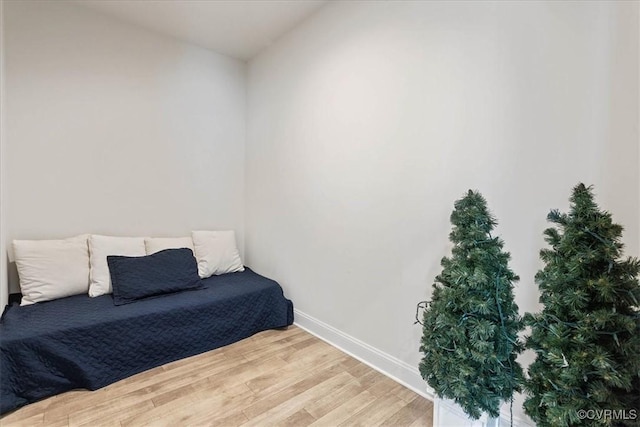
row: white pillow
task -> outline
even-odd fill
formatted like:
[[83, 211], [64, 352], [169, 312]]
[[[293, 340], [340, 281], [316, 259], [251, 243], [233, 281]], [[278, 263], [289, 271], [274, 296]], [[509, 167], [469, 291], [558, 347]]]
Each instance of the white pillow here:
[[135, 256], [146, 256], [145, 243], [144, 237], [118, 237], [95, 235], [91, 235], [89, 239], [90, 265], [90, 277], [89, 296], [94, 297], [112, 293], [112, 289], [111, 280], [106, 257], [110, 255]]
[[61, 240], [13, 240], [13, 250], [19, 276], [22, 296], [21, 305], [27, 305], [69, 296], [86, 293], [89, 287], [89, 268], [88, 235], [83, 235]]
[[146, 254], [149, 255], [158, 252], [162, 250], [169, 249], [188, 248], [194, 251], [193, 241], [191, 237], [179, 237], [177, 238], [145, 238]]
[[236, 246], [234, 231], [193, 231], [192, 236], [198, 267], [198, 271], [201, 278], [205, 278], [215, 275], [233, 272], [245, 271]]

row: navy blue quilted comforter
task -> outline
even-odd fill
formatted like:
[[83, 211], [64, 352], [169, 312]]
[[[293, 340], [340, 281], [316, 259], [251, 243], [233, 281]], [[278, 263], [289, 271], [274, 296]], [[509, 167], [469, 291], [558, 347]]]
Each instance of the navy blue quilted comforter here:
[[262, 330], [284, 327], [293, 323], [293, 305], [284, 296], [280, 285], [247, 269], [243, 272], [232, 273], [203, 280], [204, 288], [166, 295], [121, 306], [115, 306], [111, 294], [95, 298], [80, 295], [23, 307], [16, 305], [7, 308], [0, 323], [0, 414], [46, 397], [73, 389], [82, 388], [94, 390], [132, 375], [169, 362], [211, 350], [246, 338]]

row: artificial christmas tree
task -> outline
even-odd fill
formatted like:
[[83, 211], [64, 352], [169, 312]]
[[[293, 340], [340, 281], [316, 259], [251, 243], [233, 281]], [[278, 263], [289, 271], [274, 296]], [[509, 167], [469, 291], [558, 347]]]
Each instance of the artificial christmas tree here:
[[515, 359], [523, 347], [518, 340], [518, 332], [523, 328], [518, 313], [518, 308], [513, 299], [513, 283], [519, 279], [508, 266], [510, 255], [503, 250], [503, 242], [490, 234], [497, 223], [488, 210], [485, 199], [478, 193], [470, 190], [466, 196], [455, 202], [455, 208], [451, 216], [453, 228], [449, 237], [453, 243], [452, 256], [443, 258], [441, 262], [443, 270], [435, 279], [432, 297], [425, 310], [423, 318], [423, 333], [420, 350], [424, 355], [419, 367], [422, 376], [439, 397], [454, 399], [471, 418], [478, 419], [484, 411], [492, 417], [498, 417], [501, 402], [511, 399], [522, 378], [521, 368]]
[[528, 396], [525, 402], [525, 411], [539, 426], [618, 425], [637, 425], [640, 414], [638, 410], [640, 371], [640, 286], [638, 282], [640, 263], [637, 259], [629, 258], [622, 260], [621, 226], [613, 223], [610, 213], [601, 211], [595, 203], [591, 188], [580, 184], [573, 189], [570, 212], [565, 214], [553, 209], [546, 218], [556, 226], [545, 230], [545, 239], [551, 248], [541, 250], [540, 256], [545, 265], [536, 275], [543, 306], [542, 313], [525, 315], [526, 323], [532, 327], [531, 336], [527, 338], [526, 347], [535, 351], [536, 358], [529, 368], [529, 379], [524, 383]]

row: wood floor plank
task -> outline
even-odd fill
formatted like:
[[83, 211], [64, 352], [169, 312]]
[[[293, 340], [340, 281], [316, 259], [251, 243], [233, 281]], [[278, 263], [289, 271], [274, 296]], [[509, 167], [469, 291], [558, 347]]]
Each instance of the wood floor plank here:
[[295, 335], [297, 336], [288, 337], [284, 339], [276, 341], [273, 341], [267, 344], [263, 344], [257, 347], [254, 345], [252, 349], [247, 349], [241, 353], [243, 357], [249, 360], [254, 360], [276, 356], [280, 356], [288, 354], [291, 350], [291, 348], [297, 349], [301, 347], [294, 347], [298, 344], [306, 342], [307, 346], [317, 341], [312, 337], [301, 335]]
[[307, 412], [317, 419], [322, 417], [338, 407], [345, 402], [366, 390], [355, 380], [347, 384], [335, 393], [330, 394], [309, 402], [305, 407]]
[[298, 411], [303, 408], [306, 403], [315, 397], [325, 395], [344, 385], [353, 379], [351, 375], [345, 372], [341, 372], [330, 376], [330, 377], [306, 390], [301, 390], [294, 396], [277, 405], [272, 407], [266, 411], [263, 411], [258, 415], [253, 414], [250, 410], [243, 411], [250, 421], [242, 425], [245, 427], [259, 426], [266, 425], [278, 425], [280, 421], [284, 420]]
[[[232, 369], [238, 364], [232, 361], [217, 361], [213, 364], [197, 365], [205, 369], [195, 369], [178, 376], [173, 370], [171, 375], [167, 377], [166, 372], [156, 368], [154, 371], [156, 375], [147, 374], [139, 385], [130, 382], [130, 387], [103, 388], [88, 396], [83, 394], [83, 398], [71, 400], [64, 404], [47, 410], [46, 420], [55, 420], [59, 417], [71, 412], [81, 417], [83, 412], [94, 412], [98, 410], [110, 411], [118, 406], [118, 402], [126, 402], [126, 408], [151, 399], [158, 394], [195, 382], [207, 375], [212, 375], [218, 372]], [[157, 378], [157, 382], [152, 381]]]
[[230, 415], [222, 415], [218, 417], [214, 416], [208, 419], [207, 425], [212, 426], [237, 427], [240, 426], [249, 420], [245, 416], [242, 412], [236, 412]]
[[143, 413], [138, 413], [131, 417], [125, 418], [121, 420], [122, 427], [138, 426], [151, 424], [156, 425], [176, 426], [187, 425], [200, 425], [205, 424], [207, 419], [212, 415], [219, 416], [224, 413], [224, 406], [232, 399], [239, 396], [247, 396], [251, 394], [250, 390], [243, 384], [210, 393], [207, 397], [202, 396], [196, 401], [190, 401], [184, 402], [180, 400], [174, 400], [162, 406], [151, 408]]
[[367, 427], [380, 425], [386, 419], [399, 410], [403, 406], [405, 405], [403, 401], [394, 395], [388, 395], [378, 398], [343, 422], [339, 426], [360, 427]]
[[289, 365], [278, 372], [262, 375], [246, 383], [257, 394], [263, 395], [274, 393], [282, 389], [302, 381], [307, 380], [312, 376], [329, 368], [340, 366], [341, 362], [347, 359], [347, 355], [336, 353], [329, 355], [321, 351], [313, 352], [308, 348], [296, 361], [289, 363]]
[[[258, 349], [279, 348], [281, 343], [286, 343], [297, 340], [309, 338], [300, 328], [289, 328], [286, 330], [270, 330], [259, 333], [249, 338], [224, 347], [217, 350], [222, 354], [229, 358], [237, 357], [241, 357], [243, 353], [249, 352]], [[272, 344], [278, 344], [273, 347]]]
[[373, 375], [376, 377], [375, 381], [367, 390], [371, 393], [378, 397], [382, 397], [391, 394], [399, 398], [396, 393], [397, 393], [398, 388], [402, 387], [402, 386], [388, 377], [376, 371]]
[[[4, 425], [6, 423], [13, 423], [13, 425], [19, 425], [25, 420], [30, 420], [28, 419], [36, 420], [38, 417], [43, 415], [45, 411], [50, 405], [49, 399], [46, 399], [27, 406], [18, 411], [9, 414], [0, 421], [0, 425]], [[44, 417], [43, 420], [44, 423]]]
[[130, 416], [148, 411], [153, 409], [153, 403], [149, 400], [138, 400], [133, 403], [129, 402], [113, 401], [109, 401], [97, 406], [90, 406], [79, 411], [69, 414], [69, 427], [84, 426], [120, 426], [119, 418]]
[[[420, 397], [414, 395], [414, 399], [409, 402], [389, 417], [382, 422], [382, 425], [390, 427], [401, 425], [405, 426], [410, 425], [419, 420], [424, 420], [426, 425], [426, 421], [430, 420], [429, 414], [433, 412], [433, 407], [432, 403]], [[432, 425], [431, 421], [428, 425]]]
[[238, 343], [149, 370], [95, 391], [75, 390], [37, 402], [0, 417], [0, 426], [45, 426], [49, 427], [92, 426], [137, 427], [142, 426], [256, 426], [269, 425], [302, 427], [307, 425], [332, 427], [339, 426], [431, 426], [433, 417], [432, 403], [364, 364], [299, 328], [292, 326], [285, 330], [264, 331]]
[[299, 395], [316, 386], [344, 372], [335, 366], [329, 365], [324, 369], [317, 372], [312, 377], [307, 377], [292, 385], [284, 388], [276, 392], [265, 393], [263, 398], [251, 405], [242, 410], [250, 420], [255, 418], [263, 413], [288, 401], [295, 398]]
[[336, 408], [316, 421], [311, 425], [315, 427], [334, 427], [342, 424], [356, 413], [360, 413], [361, 410], [367, 407], [377, 398], [367, 391], [364, 391]]
[[276, 357], [272, 357], [260, 364], [258, 364], [241, 359], [241, 363], [236, 362], [231, 364], [228, 368], [217, 372], [205, 372], [198, 375], [190, 381], [184, 381], [182, 386], [178, 386], [166, 388], [161, 392], [157, 392], [152, 398], [155, 406], [159, 406], [167, 402], [185, 395], [194, 394], [202, 391], [222, 389], [244, 383], [266, 372], [268, 373], [285, 367], [287, 363]]
[[430, 416], [425, 416], [424, 418], [420, 418], [416, 420], [411, 424], [406, 427], [432, 427], [433, 425], [433, 416], [431, 413]]
[[408, 403], [412, 402], [416, 397], [416, 393], [404, 386], [400, 384], [397, 384], [397, 385], [393, 392], [404, 401]]
[[4, 418], [0, 423], [1, 426], [9, 425], [17, 427], [27, 427], [44, 426], [44, 412], [36, 414], [26, 417], [18, 417], [5, 423]]
[[195, 365], [184, 364], [177, 368], [168, 370], [158, 367], [110, 385], [88, 395], [85, 391], [75, 391], [71, 393], [82, 393], [82, 399], [73, 398], [67, 399], [61, 399], [53, 403], [46, 411], [46, 421], [53, 421], [70, 413], [83, 410], [85, 408], [103, 404], [113, 399], [120, 399], [125, 398], [138, 401], [154, 393], [159, 393], [163, 390], [173, 389], [196, 380], [201, 376], [203, 372], [212, 374], [237, 366], [237, 362], [229, 360], [216, 354], [211, 354], [209, 359], [196, 356]]
[[352, 360], [356, 360], [356, 364], [348, 367], [347, 369], [349, 373], [353, 375], [355, 377], [360, 378], [373, 372], [373, 369], [366, 365], [366, 364], [359, 362], [355, 359], [351, 358]]
[[301, 409], [285, 419], [281, 422], [277, 424], [281, 427], [304, 427], [308, 426], [314, 422], [315, 418], [304, 409]]

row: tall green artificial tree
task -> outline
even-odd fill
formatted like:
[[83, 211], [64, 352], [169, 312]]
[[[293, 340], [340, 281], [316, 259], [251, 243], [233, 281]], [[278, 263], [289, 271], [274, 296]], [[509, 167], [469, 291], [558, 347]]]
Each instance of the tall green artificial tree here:
[[488, 210], [486, 202], [481, 194], [469, 190], [465, 197], [455, 202], [455, 208], [451, 215], [452, 229], [449, 240], [454, 244], [451, 257], [446, 257], [441, 260], [442, 271], [435, 279], [432, 298], [424, 312], [423, 321], [423, 333], [420, 350], [424, 355], [419, 367], [422, 376], [438, 396], [455, 400], [470, 417], [477, 419], [486, 411], [491, 417], [498, 417], [501, 403], [512, 399], [514, 391], [518, 390], [522, 377], [522, 369], [515, 359], [523, 349], [517, 334], [523, 327], [513, 297], [513, 283], [519, 279], [507, 265], [511, 255], [503, 250], [503, 242], [490, 234], [497, 223]]
[[541, 250], [540, 256], [545, 265], [536, 275], [543, 306], [542, 313], [525, 315], [526, 323], [531, 326], [531, 336], [527, 338], [526, 347], [535, 351], [536, 358], [529, 368], [529, 378], [524, 386], [528, 395], [524, 405], [526, 413], [540, 426], [619, 425], [638, 425], [640, 390], [640, 315], [639, 311], [640, 287], [638, 280], [640, 261], [632, 258], [622, 259], [623, 247], [621, 242], [622, 226], [613, 223], [611, 214], [600, 210], [594, 201], [591, 187], [579, 184], [572, 191], [570, 212], [565, 214], [553, 209], [546, 218], [555, 226], [544, 231], [545, 239], [551, 248]]

